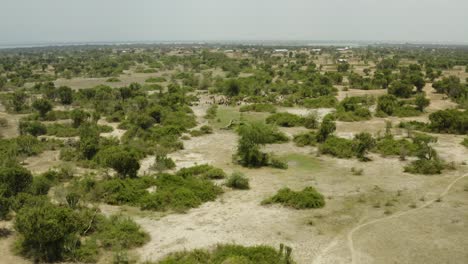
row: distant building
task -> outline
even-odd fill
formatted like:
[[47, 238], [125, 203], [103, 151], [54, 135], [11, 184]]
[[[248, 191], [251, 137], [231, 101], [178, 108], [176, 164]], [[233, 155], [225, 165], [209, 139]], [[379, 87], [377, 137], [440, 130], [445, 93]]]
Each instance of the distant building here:
[[286, 53], [289, 51], [286, 49], [276, 49], [275, 48], [274, 53]]
[[315, 48], [311, 50], [313, 51], [311, 52], [315, 52], [318, 53], [322, 51], [322, 49], [316, 48]]
[[338, 59], [337, 61], [340, 63], [347, 63], [348, 62], [347, 59]]

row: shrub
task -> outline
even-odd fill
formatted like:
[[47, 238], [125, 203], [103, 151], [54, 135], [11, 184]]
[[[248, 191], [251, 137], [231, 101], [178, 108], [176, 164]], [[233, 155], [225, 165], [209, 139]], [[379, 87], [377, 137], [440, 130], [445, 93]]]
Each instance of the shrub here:
[[453, 133], [460, 134], [468, 134], [468, 111], [459, 111], [455, 109], [450, 109], [446, 110], [442, 110], [429, 114], [430, 126], [431, 130], [438, 132]]
[[29, 122], [25, 121], [21, 121], [19, 124], [19, 130], [21, 135], [24, 135], [29, 134], [33, 136], [37, 136], [46, 134], [47, 133], [47, 129], [45, 125], [40, 122], [36, 121]]
[[6, 167], [0, 168], [0, 195], [7, 197], [15, 196], [17, 194], [24, 191], [29, 187], [33, 180], [32, 175], [30, 171], [20, 166], [12, 166], [10, 167]]
[[269, 165], [274, 168], [283, 169], [287, 169], [288, 167], [288, 166], [287, 162], [285, 162], [275, 157], [272, 157], [270, 154], [270, 160]]
[[315, 146], [317, 143], [317, 136], [315, 132], [306, 132], [300, 134], [294, 135], [293, 141], [294, 141], [296, 145], [301, 147], [308, 146]]
[[327, 139], [324, 143], [320, 145], [319, 149], [321, 153], [325, 154], [329, 154], [333, 156], [335, 156], [339, 158], [349, 158], [354, 157], [355, 153], [353, 149], [353, 141], [348, 139], [340, 138], [333, 136], [331, 136], [327, 138]]
[[77, 220], [75, 214], [70, 209], [56, 206], [47, 203], [40, 206], [33, 207], [27, 206], [19, 210], [15, 220], [15, 228], [21, 236], [20, 247], [21, 254], [27, 257], [43, 262], [52, 262], [61, 260], [66, 250], [65, 243], [74, 237], [77, 230]]
[[43, 117], [54, 107], [52, 105], [48, 100], [44, 99], [37, 99], [37, 100], [33, 102], [32, 107], [38, 111], [40, 116]]
[[322, 142], [326, 141], [326, 140], [330, 134], [332, 134], [336, 129], [336, 124], [335, 124], [333, 115], [329, 114], [323, 118], [323, 119], [318, 132], [317, 135], [317, 140], [318, 142]]
[[416, 174], [440, 174], [444, 168], [444, 165], [440, 160], [436, 159], [431, 160], [423, 159], [412, 161], [409, 165], [405, 166], [404, 171], [409, 173]]
[[354, 139], [354, 144], [353, 148], [355, 152], [357, 157], [361, 160], [366, 160], [369, 159], [365, 157], [366, 153], [375, 146], [376, 143], [374, 138], [368, 133], [367, 132], [363, 132], [358, 134], [357, 134]]
[[279, 126], [288, 127], [302, 126], [303, 124], [303, 118], [297, 115], [289, 113], [283, 112], [285, 113], [277, 113], [273, 114], [268, 117], [267, 116], [266, 123], [269, 124], [274, 124]]
[[262, 264], [295, 264], [291, 257], [292, 249], [289, 247], [284, 247], [281, 243], [280, 251], [268, 246], [256, 246], [248, 247], [237, 245], [218, 245], [211, 251], [198, 249], [191, 251], [185, 251], [172, 253], [165, 257], [157, 263], [160, 264], [179, 264], [183, 263], [190, 264], [194, 263], [201, 264], [251, 264], [255, 263]]
[[34, 195], [47, 195], [47, 194], [49, 190], [52, 186], [54, 182], [45, 175], [41, 175], [39, 176], [34, 177], [31, 185], [29, 188], [29, 192]]
[[165, 211], [171, 209], [177, 211], [184, 211], [190, 208], [197, 207], [205, 202], [214, 200], [222, 191], [220, 187], [214, 185], [211, 181], [191, 176], [187, 177], [183, 177], [176, 175], [160, 174], [155, 181], [155, 186], [157, 187], [157, 191], [145, 196], [141, 203], [142, 209], [147, 209], [159, 211]]
[[397, 155], [401, 156], [402, 155], [407, 156], [405, 155], [411, 156], [415, 154], [417, 146], [416, 146], [411, 142], [409, 140], [403, 139], [396, 140], [391, 136], [387, 136], [382, 138], [377, 141], [375, 151], [385, 156]]
[[120, 177], [136, 177], [140, 166], [138, 159], [135, 157], [134, 153], [131, 153], [119, 147], [111, 147], [104, 150], [97, 155], [101, 163], [113, 169], [118, 173]]
[[98, 223], [96, 237], [102, 245], [103, 247], [108, 248], [115, 249], [122, 248], [129, 249], [140, 246], [146, 243], [149, 239], [148, 234], [141, 230], [140, 226], [131, 219], [126, 217], [118, 216], [114, 215]]
[[163, 77], [151, 77], [145, 80], [146, 83], [151, 83], [164, 82], [167, 80]]
[[110, 78], [109, 78], [105, 81], [108, 82], [112, 82], [110, 83], [115, 82], [120, 82], [122, 81], [118, 78], [116, 77], [112, 77]]
[[238, 189], [245, 190], [250, 188], [249, 183], [249, 179], [243, 174], [239, 172], [235, 172], [231, 174], [226, 181], [226, 186], [236, 189]]
[[226, 177], [225, 173], [222, 169], [218, 168], [212, 166], [207, 164], [202, 164], [204, 165], [198, 165], [186, 168], [184, 168], [180, 169], [177, 173], [177, 175], [184, 177], [188, 177], [193, 176], [202, 178], [207, 179], [222, 179]]
[[262, 204], [266, 204], [279, 203], [284, 205], [290, 207], [297, 209], [318, 208], [324, 207], [325, 203], [324, 196], [317, 191], [312, 187], [306, 187], [301, 191], [297, 192], [287, 188], [280, 189], [277, 194], [263, 201], [262, 200]]
[[315, 113], [311, 113], [304, 117], [303, 119], [303, 123], [304, 127], [310, 129], [314, 129], [318, 127], [318, 118], [316, 114]]
[[248, 111], [257, 112], [265, 112], [274, 113], [276, 112], [276, 108], [274, 105], [270, 104], [263, 104], [257, 103], [259, 104], [253, 104], [241, 106], [239, 110], [241, 112], [250, 112]]
[[11, 203], [10, 199], [4, 197], [0, 195], [0, 220], [5, 220], [8, 215], [10, 211], [10, 203]]

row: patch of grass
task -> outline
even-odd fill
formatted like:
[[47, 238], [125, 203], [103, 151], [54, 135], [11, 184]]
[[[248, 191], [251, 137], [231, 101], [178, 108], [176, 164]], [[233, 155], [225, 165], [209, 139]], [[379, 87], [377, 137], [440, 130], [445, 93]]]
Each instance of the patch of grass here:
[[288, 188], [284, 188], [279, 190], [276, 195], [273, 196], [262, 201], [262, 205], [268, 204], [279, 203], [283, 205], [297, 209], [320, 208], [325, 207], [325, 201], [324, 196], [312, 187], [307, 187], [300, 191], [294, 191]]
[[287, 155], [281, 156], [281, 159], [288, 163], [292, 167], [302, 170], [307, 171], [315, 171], [320, 168], [321, 168], [321, 164], [318, 160], [311, 156], [296, 153], [292, 153]]

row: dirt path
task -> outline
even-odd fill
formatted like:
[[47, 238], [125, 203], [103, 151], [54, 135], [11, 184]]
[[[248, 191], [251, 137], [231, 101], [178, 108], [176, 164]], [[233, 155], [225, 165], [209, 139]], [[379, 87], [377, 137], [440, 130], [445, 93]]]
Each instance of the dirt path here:
[[[450, 190], [453, 186], [456, 183], [460, 180], [468, 176], [467, 174], [457, 178], [451, 182], [441, 194], [440, 194], [438, 198], [429, 201], [419, 207], [386, 217], [373, 220], [359, 225], [353, 228], [347, 235], [347, 245], [350, 251], [351, 255], [351, 263], [353, 264], [360, 263], [358, 254], [355, 249], [353, 241], [353, 235], [358, 231], [364, 227], [371, 225], [390, 219], [397, 218], [404, 215], [418, 211], [425, 208], [429, 206], [435, 202], [439, 199], [447, 195]], [[318, 264], [322, 262], [315, 262], [315, 264]]]

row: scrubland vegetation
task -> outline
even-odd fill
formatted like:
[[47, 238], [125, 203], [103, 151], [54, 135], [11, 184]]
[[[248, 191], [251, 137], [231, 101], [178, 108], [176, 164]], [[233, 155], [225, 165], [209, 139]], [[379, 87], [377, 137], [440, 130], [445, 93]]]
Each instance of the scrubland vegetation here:
[[[296, 235], [305, 232], [310, 243], [343, 236], [363, 219], [376, 219], [395, 212], [419, 207], [426, 194], [437, 193], [453, 175], [466, 173], [468, 118], [467, 48], [373, 46], [339, 50], [333, 47], [321, 47], [318, 51], [307, 47], [291, 46], [286, 53], [267, 46], [219, 46], [123, 45], [119, 46], [82, 46], [0, 50], [0, 228], [11, 231], [9, 248], [1, 250], [31, 262], [107, 263], [113, 255], [115, 263], [129, 263], [134, 255], [137, 262], [158, 263], [309, 263], [314, 260], [307, 254], [318, 250], [301, 248], [303, 238]], [[160, 232], [175, 229], [180, 233], [161, 236], [153, 231], [161, 226]], [[193, 245], [182, 251], [176, 247], [179, 243]], [[247, 240], [228, 239], [230, 232]], [[250, 219], [236, 219], [245, 212], [252, 215]], [[197, 233], [191, 236], [193, 232], [208, 232], [203, 238]], [[257, 230], [263, 234], [250, 240]], [[227, 232], [218, 228], [226, 223]], [[387, 208], [379, 212], [381, 202]], [[285, 241], [294, 245], [284, 247]], [[199, 244], [211, 247], [196, 248]]]

